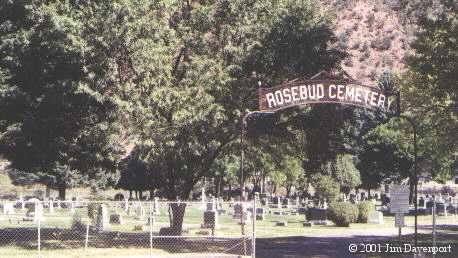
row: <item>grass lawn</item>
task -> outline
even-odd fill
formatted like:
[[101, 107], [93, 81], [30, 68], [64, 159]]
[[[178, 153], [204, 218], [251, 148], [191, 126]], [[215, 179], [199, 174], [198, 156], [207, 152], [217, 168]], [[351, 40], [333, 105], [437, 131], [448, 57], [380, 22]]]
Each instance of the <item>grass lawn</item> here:
[[[71, 230], [72, 215], [68, 209], [56, 209], [51, 215], [45, 207], [44, 219], [41, 223], [41, 245], [43, 257], [141, 257], [150, 254], [150, 235], [146, 217], [142, 219], [136, 218], [134, 212], [128, 214], [119, 207], [109, 207], [109, 215], [115, 212], [122, 215], [124, 224], [120, 225], [109, 225], [108, 231], [102, 234], [98, 234], [91, 231], [88, 237], [88, 249], [84, 248], [86, 240], [85, 232], [78, 232]], [[218, 221], [219, 226], [216, 231], [216, 236], [229, 239], [209, 239], [210, 230], [200, 228], [203, 221], [203, 211], [200, 207], [200, 203], [194, 203], [187, 206], [184, 222], [184, 236], [196, 237], [205, 235], [206, 238], [178, 239], [158, 239], [159, 228], [169, 226], [168, 212], [166, 207], [161, 207], [159, 215], [155, 216], [155, 221], [153, 225], [153, 253], [157, 255], [199, 253], [224, 253], [241, 254], [241, 227], [238, 220], [232, 218], [233, 207], [225, 206], [227, 213], [219, 216]], [[276, 215], [272, 213], [267, 213], [265, 221], [256, 221], [256, 238], [265, 238], [299, 236], [306, 237], [333, 237], [340, 236], [344, 237], [372, 235], [396, 236], [398, 231], [394, 226], [394, 216], [385, 216], [383, 225], [355, 223], [347, 227], [338, 227], [331, 225], [323, 226], [303, 227], [304, 215]], [[37, 249], [37, 222], [23, 222], [25, 211], [16, 208], [17, 215], [0, 215], [0, 257], [25, 257], [38, 254]], [[439, 243], [458, 243], [457, 232], [458, 217], [453, 215], [437, 217], [437, 225], [456, 225], [450, 228], [440, 227]], [[432, 220], [432, 216], [418, 216], [420, 243], [429, 243]], [[407, 227], [403, 229], [404, 241], [411, 242], [414, 222], [414, 216], [406, 216]], [[76, 208], [75, 212], [80, 215], [84, 223], [90, 223], [86, 208]], [[245, 233], [249, 238], [252, 234], [252, 225], [250, 221], [245, 227]], [[276, 221], [287, 221], [287, 226], [276, 226]], [[137, 225], [143, 225], [143, 231], [133, 230]], [[145, 206], [146, 215], [149, 207]], [[248, 252], [251, 244], [247, 243]], [[398, 241], [395, 236], [392, 241]]]

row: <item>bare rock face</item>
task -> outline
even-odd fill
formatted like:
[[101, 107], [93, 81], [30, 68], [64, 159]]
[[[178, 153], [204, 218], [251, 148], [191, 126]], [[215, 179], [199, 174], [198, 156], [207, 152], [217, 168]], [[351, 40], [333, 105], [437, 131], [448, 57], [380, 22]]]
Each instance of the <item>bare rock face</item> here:
[[410, 53], [409, 44], [411, 40], [408, 26], [403, 24], [400, 17], [401, 6], [398, 0], [379, 0], [371, 1], [357, 0], [353, 1], [331, 0], [321, 0], [320, 2], [326, 10], [334, 16], [334, 28], [335, 34], [338, 40], [335, 47], [347, 51], [350, 55], [347, 59], [343, 61], [341, 66], [350, 76], [359, 81], [366, 84], [374, 84], [374, 80], [384, 71], [391, 71], [397, 73], [403, 72], [405, 68], [404, 57]]

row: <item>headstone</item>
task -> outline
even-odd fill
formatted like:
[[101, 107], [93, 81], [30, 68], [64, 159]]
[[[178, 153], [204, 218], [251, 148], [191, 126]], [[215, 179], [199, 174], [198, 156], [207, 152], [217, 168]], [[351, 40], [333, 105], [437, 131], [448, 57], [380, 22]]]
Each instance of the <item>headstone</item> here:
[[111, 214], [110, 216], [109, 223], [112, 224], [116, 224], [120, 225], [124, 224], [123, 221], [122, 216], [119, 214]]
[[134, 227], [134, 231], [145, 231], [146, 230], [146, 226], [144, 225], [135, 225]]
[[135, 206], [135, 215], [136, 219], [143, 220], [145, 215], [145, 211], [141, 203], [139, 201]]
[[72, 214], [75, 213], [75, 203], [76, 202], [72, 201], [70, 203], [70, 211]]
[[153, 207], [153, 211], [155, 215], [159, 215], [160, 214], [159, 203], [159, 198], [157, 197], [154, 198]]
[[122, 207], [125, 212], [128, 213], [129, 206], [129, 202], [128, 198], [126, 198], [123, 200], [123, 204]]
[[100, 232], [106, 230], [106, 229], [108, 226], [108, 214], [106, 205], [102, 204], [98, 206], [96, 218], [95, 222], [97, 223], [95, 225], [96, 231]]
[[304, 222], [303, 225], [305, 227], [312, 227], [313, 224], [310, 222]]
[[57, 209], [61, 209], [62, 208], [61, 205], [61, 201], [59, 198], [57, 201]]
[[43, 221], [43, 206], [41, 202], [35, 202], [34, 211], [34, 222]]
[[384, 224], [383, 215], [383, 213], [378, 211], [373, 211], [369, 213], [368, 219], [368, 223], [379, 224]]
[[243, 215], [243, 219], [244, 223], [245, 223], [250, 220], [250, 213], [248, 213], [246, 208], [244, 204], [242, 203], [238, 203], [234, 205], [234, 213], [233, 218], [236, 219], [241, 219], [242, 214]]
[[14, 213], [14, 204], [9, 202], [7, 202], [3, 204], [3, 214], [8, 215], [13, 215]]
[[49, 210], [49, 213], [52, 214], [54, 213], [54, 204], [53, 200], [49, 200], [49, 208], [48, 206]]
[[282, 208], [281, 201], [280, 197], [278, 195], [276, 198], [276, 202], [277, 208]]
[[77, 213], [75, 213], [72, 218], [72, 224], [71, 228], [74, 230], [80, 231], [83, 232], [87, 229], [86, 228], [83, 222], [82, 223], [81, 215], [80, 215]]
[[311, 221], [320, 221], [327, 220], [327, 210], [325, 209], [315, 208], [311, 208], [307, 210], [306, 216], [306, 220]]
[[202, 228], [217, 228], [218, 224], [218, 219], [217, 212], [213, 210], [209, 210], [204, 212], [204, 221], [202, 225]]
[[201, 209], [205, 209], [207, 204], [206, 203], [205, 188], [202, 188], [201, 191]]
[[285, 198], [284, 200], [283, 198], [283, 207], [289, 209], [290, 207], [290, 202], [289, 198]]
[[21, 196], [20, 200], [21, 206], [21, 210], [25, 210], [25, 203], [23, 198]]
[[208, 203], [207, 201], [206, 211], [216, 211], [216, 202], [215, 198], [212, 198]]
[[266, 210], [263, 208], [256, 208], [256, 220], [260, 220], [261, 221], [265, 220]]
[[276, 221], [276, 226], [287, 226], [287, 221], [278, 221], [277, 223]]

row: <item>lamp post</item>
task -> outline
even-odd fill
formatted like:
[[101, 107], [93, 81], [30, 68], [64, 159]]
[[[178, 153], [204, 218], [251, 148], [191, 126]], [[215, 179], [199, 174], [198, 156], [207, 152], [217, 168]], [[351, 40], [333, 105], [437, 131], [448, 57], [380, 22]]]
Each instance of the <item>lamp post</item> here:
[[246, 201], [245, 189], [244, 170], [244, 141], [246, 130], [247, 125], [247, 121], [246, 121], [249, 116], [253, 114], [273, 114], [274, 112], [253, 111], [251, 111], [246, 113], [242, 116], [242, 120], [240, 136], [240, 167], [241, 179], [240, 183], [241, 191], [241, 201]]
[[418, 196], [418, 182], [417, 161], [417, 138], [416, 140], [417, 134], [417, 126], [414, 120], [410, 117], [405, 116], [403, 115], [399, 115], [399, 117], [404, 119], [408, 121], [412, 127], [413, 133], [414, 158], [414, 192], [415, 194], [413, 200], [414, 198], [414, 206], [415, 210], [414, 219], [415, 226], [414, 224], [415, 229], [414, 238], [415, 246], [417, 246], [418, 240], [418, 204], [417, 200]]

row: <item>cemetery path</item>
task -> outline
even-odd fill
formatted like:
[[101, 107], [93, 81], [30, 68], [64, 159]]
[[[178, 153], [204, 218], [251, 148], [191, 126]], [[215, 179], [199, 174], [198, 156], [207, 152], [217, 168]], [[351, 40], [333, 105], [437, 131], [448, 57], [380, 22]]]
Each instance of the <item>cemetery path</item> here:
[[[354, 258], [358, 257], [365, 258], [370, 256], [349, 252], [349, 244], [374, 243], [379, 243], [383, 245], [387, 243], [392, 243], [396, 241], [397, 237], [397, 228], [396, 233], [391, 229], [385, 229], [381, 228], [376, 230], [368, 230], [359, 232], [350, 230], [346, 233], [338, 235], [316, 235], [312, 237], [308, 236], [275, 237], [269, 238], [257, 238], [256, 243], [256, 257], [259, 258]], [[412, 254], [389, 254], [389, 256], [375, 254], [375, 257], [388, 257], [395, 258], [402, 257], [411, 258]], [[423, 227], [419, 229], [419, 234], [430, 238], [431, 231], [429, 227]], [[403, 228], [403, 234], [404, 240], [407, 234], [411, 240], [413, 237], [413, 228]], [[436, 256], [439, 257], [451, 257], [458, 252], [458, 244], [452, 247], [452, 253], [447, 256]], [[441, 229], [449, 228], [455, 232], [458, 231], [457, 225], [442, 225]], [[448, 232], [440, 232], [438, 235], [446, 238], [451, 240]], [[454, 233], [454, 241], [458, 241], [458, 234]]]

